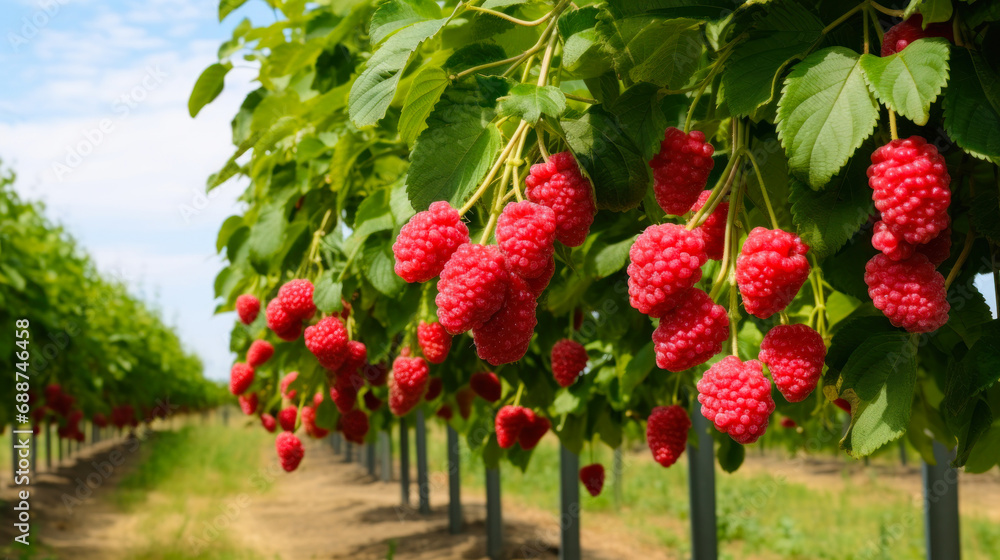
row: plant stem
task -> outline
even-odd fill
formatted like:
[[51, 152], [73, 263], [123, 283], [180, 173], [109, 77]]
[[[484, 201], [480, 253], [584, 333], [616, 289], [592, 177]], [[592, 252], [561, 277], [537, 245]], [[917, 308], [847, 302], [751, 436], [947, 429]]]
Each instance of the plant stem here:
[[836, 20], [827, 26], [822, 30], [822, 34], [827, 34], [848, 19], [857, 12], [867, 5], [867, 1], [859, 4], [845, 13]]
[[956, 260], [945, 282], [945, 290], [948, 289], [957, 277], [974, 244], [975, 236], [974, 231], [970, 228], [965, 240], [962, 251]]
[[565, 97], [569, 99], [586, 103], [591, 104], [596, 104], [600, 103], [598, 100], [581, 96], [574, 95], [572, 94], [564, 93]]
[[870, 0], [869, 5], [876, 10], [884, 14], [889, 15], [895, 17], [902, 17], [905, 11], [901, 10], [887, 8], [876, 2], [872, 0]]
[[889, 119], [890, 123], [890, 129], [891, 139], [895, 140], [898, 139], [898, 133], [895, 112], [890, 108], [888, 108]]
[[768, 213], [773, 227], [775, 229], [780, 229], [778, 222], [766, 189], [758, 163], [752, 153], [748, 150], [744, 150], [753, 167], [766, 207]]
[[511, 171], [511, 167], [505, 165], [504, 172], [498, 185], [494, 202], [488, 221], [482, 233], [479, 244], [486, 244], [489, 239], [496, 224], [499, 214], [499, 209], [502, 205], [506, 187]]
[[[691, 230], [700, 225], [701, 220], [717, 207], [719, 202], [729, 189], [735, 176], [736, 164], [741, 154], [737, 150], [730, 159], [720, 178], [708, 199], [701, 209], [695, 213], [686, 225], [686, 229]], [[724, 179], [725, 183], [721, 183]]]
[[554, 11], [550, 12], [536, 20], [530, 21], [522, 20], [501, 12], [476, 6], [468, 5], [467, 9], [481, 13], [488, 14], [521, 26], [532, 27], [539, 25], [552, 17]]
[[342, 282], [345, 276], [358, 252], [361, 248], [363, 244], [359, 244], [354, 249], [348, 257], [343, 269], [338, 276], [337, 282]]
[[500, 168], [506, 161], [507, 157], [515, 147], [519, 136], [527, 126], [527, 122], [522, 121], [517, 128], [484, 180], [466, 204], [459, 210], [459, 214], [463, 215], [469, 211], [487, 189], [489, 185], [495, 177]]
[[550, 28], [548, 40], [542, 60], [538, 80], [536, 85], [539, 87], [545, 86], [547, 80], [553, 54], [558, 36], [558, 34], [554, 32], [554, 28]]
[[[482, 70], [516, 62], [524, 58], [525, 53], [506, 59], [483, 64], [469, 68], [456, 74], [451, 75], [450, 78], [452, 81], [456, 81], [466, 76]], [[526, 53], [532, 52], [530, 49]]]
[[518, 387], [513, 404], [515, 406], [519, 406], [520, 399], [522, 395], [524, 388], [524, 383], [519, 381]]
[[870, 42], [869, 35], [869, 10], [866, 8], [862, 10], [863, 16], [863, 53], [868, 55]]

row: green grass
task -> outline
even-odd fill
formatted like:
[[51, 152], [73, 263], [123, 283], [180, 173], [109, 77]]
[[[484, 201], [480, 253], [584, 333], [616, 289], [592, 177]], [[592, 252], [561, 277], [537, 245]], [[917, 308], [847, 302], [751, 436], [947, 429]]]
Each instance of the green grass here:
[[[777, 474], [724, 473], [716, 468], [716, 486], [719, 538], [722, 558], [737, 559], [898, 560], [925, 559], [922, 503], [904, 492], [880, 481], [874, 470], [860, 481], [837, 480], [828, 490], [807, 487]], [[690, 553], [689, 510], [686, 456], [668, 470], [657, 465], [643, 448], [626, 456], [620, 508], [614, 500], [611, 449], [598, 445], [592, 460], [589, 449], [581, 456], [581, 465], [600, 461], [608, 472], [603, 494], [593, 499], [581, 487], [582, 527], [625, 527], [631, 537], [682, 556]], [[535, 451], [526, 474], [507, 463], [502, 465], [502, 493], [509, 509], [513, 502], [559, 513], [558, 450], [556, 439], [549, 435]], [[981, 518], [963, 517], [961, 537], [965, 557], [1000, 559], [1000, 526]], [[463, 452], [462, 473], [464, 490], [478, 492], [484, 487], [484, 473], [479, 459]], [[434, 472], [446, 471], [443, 430], [432, 428], [428, 452]], [[791, 475], [797, 467], [791, 461], [784, 474]], [[919, 481], [912, 490], [919, 492]]]

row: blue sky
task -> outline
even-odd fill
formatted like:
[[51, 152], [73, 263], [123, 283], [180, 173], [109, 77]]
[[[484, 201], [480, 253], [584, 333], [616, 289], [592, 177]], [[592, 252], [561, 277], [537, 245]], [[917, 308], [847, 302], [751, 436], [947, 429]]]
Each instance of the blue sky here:
[[105, 272], [124, 278], [136, 292], [161, 307], [167, 322], [177, 325], [185, 344], [204, 359], [208, 377], [226, 379], [232, 358], [227, 349], [233, 315], [213, 316], [212, 282], [222, 263], [214, 251], [215, 234], [224, 217], [240, 211], [235, 199], [244, 186], [236, 181], [217, 190], [219, 194], [208, 201], [196, 198], [204, 192], [205, 178], [223, 164], [231, 151], [229, 121], [252, 86], [253, 70], [234, 70], [227, 81], [227, 91], [194, 120], [187, 115], [187, 95], [202, 69], [216, 60], [217, 48], [244, 16], [259, 24], [274, 21], [272, 12], [261, 0], [253, 0], [219, 24], [216, 2], [208, 0], [3, 0], [0, 4], [0, 67], [4, 79], [0, 91], [0, 159], [19, 173], [18, 190], [24, 197], [46, 201], [50, 217], [66, 225]]

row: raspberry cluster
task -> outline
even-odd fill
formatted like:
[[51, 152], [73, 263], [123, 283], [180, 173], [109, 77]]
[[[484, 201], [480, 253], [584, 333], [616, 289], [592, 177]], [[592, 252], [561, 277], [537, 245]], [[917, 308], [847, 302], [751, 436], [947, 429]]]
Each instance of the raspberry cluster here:
[[275, 334], [280, 339], [286, 341], [293, 341], [297, 339], [301, 333], [302, 329], [302, 321], [297, 319], [288, 313], [282, 306], [279, 299], [275, 298], [268, 303], [265, 312], [267, 325]]
[[369, 418], [363, 411], [355, 409], [343, 415], [340, 420], [340, 426], [345, 439], [353, 443], [362, 444], [369, 429]]
[[500, 381], [496, 374], [491, 372], [481, 372], [472, 375], [470, 381], [470, 389], [477, 395], [489, 402], [494, 402], [499, 401], [502, 395], [502, 389]]
[[313, 301], [314, 286], [309, 280], [301, 279], [296, 279], [288, 282], [279, 288], [277, 298], [281, 306], [289, 316], [301, 321], [307, 320], [315, 314], [316, 307]]
[[240, 320], [244, 324], [249, 325], [255, 320], [259, 313], [260, 309], [260, 300], [251, 294], [243, 294], [238, 296], [235, 303], [235, 307]]
[[248, 350], [246, 356], [246, 360], [247, 364], [254, 368], [264, 364], [271, 358], [274, 352], [274, 347], [268, 342], [264, 340], [254, 340]]
[[948, 322], [950, 307], [947, 298], [944, 278], [925, 255], [918, 253], [905, 260], [895, 261], [883, 254], [878, 254], [867, 263], [864, 278], [869, 294], [877, 308], [883, 312], [893, 325], [914, 333], [933, 332]]
[[795, 296], [809, 275], [810, 266], [806, 256], [809, 248], [797, 235], [780, 230], [771, 230], [758, 226], [750, 232], [737, 259], [735, 273], [737, 283], [746, 311], [763, 320], [785, 309]]
[[554, 378], [561, 387], [568, 387], [574, 383], [586, 367], [588, 360], [587, 350], [580, 343], [565, 338], [556, 342], [551, 351], [551, 362]]
[[438, 308], [438, 319], [447, 331], [453, 335], [460, 334], [477, 327], [481, 326], [500, 310], [505, 300], [509, 278], [503, 255], [497, 247], [468, 243], [459, 247], [444, 266], [437, 285], [438, 291], [435, 301]]
[[298, 437], [289, 432], [283, 432], [276, 438], [276, 450], [282, 467], [287, 473], [296, 470], [304, 456], [304, 449], [302, 444]]
[[363, 385], [363, 380], [355, 373], [343, 373], [336, 376], [334, 383], [329, 392], [331, 400], [335, 405], [340, 413], [343, 414], [355, 408], [358, 394], [360, 389]]
[[416, 214], [402, 228], [392, 248], [395, 259], [395, 273], [408, 282], [425, 282], [439, 275], [454, 252], [462, 245], [469, 242], [469, 232], [458, 213], [448, 202], [440, 201], [431, 204], [428, 210]]
[[495, 420], [495, 425], [498, 444], [502, 449], [509, 449], [517, 442], [526, 451], [534, 448], [551, 427], [550, 421], [546, 418], [525, 407], [510, 405], [506, 405], [498, 411]]
[[629, 251], [630, 263], [627, 269], [629, 300], [632, 307], [653, 318], [661, 318], [682, 301], [691, 287], [702, 277], [701, 267], [707, 260], [702, 237], [680, 225], [675, 224], [651, 225], [637, 237]]
[[230, 390], [233, 395], [241, 395], [250, 387], [254, 380], [255, 374], [254, 368], [245, 363], [238, 362], [232, 366], [231, 371], [230, 386]]
[[297, 407], [293, 405], [289, 405], [278, 412], [278, 422], [282, 429], [287, 432], [294, 432], [298, 415], [298, 411]]
[[944, 158], [938, 152], [937, 148], [918, 135], [905, 139], [897, 139], [875, 150], [871, 157], [872, 164], [867, 171], [873, 199], [885, 226], [892, 234], [910, 244], [917, 245], [928, 243], [948, 227], [950, 221], [947, 211], [951, 199], [950, 180]]
[[605, 470], [602, 464], [596, 463], [582, 467], [579, 472], [579, 478], [581, 482], [590, 495], [595, 497], [599, 495], [602, 491], [605, 479]]
[[647, 421], [646, 440], [654, 458], [662, 467], [669, 467], [673, 465], [684, 451], [686, 446], [688, 433], [691, 427], [691, 422], [686, 410], [678, 404], [668, 407], [657, 406], [653, 409]]
[[683, 302], [661, 319], [652, 336], [657, 367], [673, 372], [680, 372], [705, 362], [720, 352], [729, 335], [729, 318], [724, 307], [713, 302], [705, 292], [697, 288], [693, 288], [687, 292]]
[[[694, 231], [700, 235], [704, 242], [706, 255], [713, 260], [719, 260], [723, 257], [727, 219], [729, 210], [729, 202], [720, 202], [713, 211]], [[695, 204], [691, 208], [692, 213], [701, 210], [711, 195], [712, 190], [706, 190], [701, 192]]]
[[548, 207], [554, 212], [556, 221], [556, 239], [568, 247], [576, 247], [582, 245], [593, 222], [597, 210], [592, 186], [589, 180], [583, 176], [576, 161], [568, 151], [551, 155], [547, 162], [533, 165], [528, 176], [525, 178], [526, 192], [529, 201]]
[[316, 324], [305, 329], [305, 345], [324, 368], [335, 371], [342, 365], [347, 355], [348, 335], [346, 328], [339, 318], [330, 316], [322, 319]]
[[771, 384], [763, 375], [761, 362], [753, 359], [743, 363], [737, 356], [727, 356], [712, 366], [697, 383], [698, 399], [702, 406], [701, 412], [720, 431], [727, 434], [735, 441], [742, 444], [754, 443], [767, 429], [769, 418], [776, 406], [771, 396]]
[[764, 337], [760, 347], [759, 359], [768, 367], [775, 384], [783, 396], [790, 402], [799, 402], [805, 399], [816, 387], [822, 372], [826, 354], [826, 347], [821, 335], [809, 326], [801, 324], [775, 326]]
[[922, 24], [922, 17], [919, 13], [893, 26], [885, 32], [882, 43], [881, 56], [885, 57], [900, 52], [913, 42], [926, 37], [943, 37], [954, 43], [954, 37], [952, 25], [948, 22], [930, 23], [925, 30]]
[[421, 400], [426, 390], [429, 378], [429, 367], [423, 358], [401, 356], [396, 358], [393, 364], [392, 375], [389, 385], [389, 408], [395, 416], [403, 416], [412, 410]]
[[329, 430], [316, 425], [316, 409], [311, 406], [304, 406], [301, 411], [301, 419], [307, 435], [316, 439], [320, 439], [329, 435]]
[[433, 364], [441, 364], [446, 358], [450, 350], [452, 343], [452, 338], [439, 322], [428, 323], [421, 321], [417, 328], [417, 333], [418, 343], [425, 358], [429, 362]]
[[492, 365], [499, 365], [516, 361], [527, 352], [537, 322], [536, 313], [537, 300], [535, 295], [529, 288], [526, 281], [514, 274], [509, 277], [504, 306], [483, 324], [473, 329], [473, 338], [479, 357]]
[[709, 174], [714, 166], [713, 154], [714, 147], [705, 141], [705, 135], [700, 131], [692, 131], [689, 135], [674, 127], [669, 127], [665, 132], [659, 153], [649, 162], [654, 178], [654, 192], [657, 203], [668, 214], [681, 215], [691, 210], [701, 191], [705, 188]]
[[257, 393], [251, 393], [238, 396], [238, 401], [241, 411], [246, 415], [251, 415], [255, 413], [259, 403], [259, 398]]
[[543, 274], [553, 257], [556, 228], [556, 214], [551, 208], [528, 201], [507, 204], [498, 219], [495, 233], [498, 245], [505, 258], [508, 269], [513, 273], [523, 278], [536, 278]]

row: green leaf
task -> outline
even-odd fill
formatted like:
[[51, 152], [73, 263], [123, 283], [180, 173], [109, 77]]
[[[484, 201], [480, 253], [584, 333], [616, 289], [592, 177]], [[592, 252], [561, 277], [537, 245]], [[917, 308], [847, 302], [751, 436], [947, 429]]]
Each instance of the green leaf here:
[[245, 4], [247, 0], [221, 0], [219, 4], [218, 17], [220, 22], [224, 20], [229, 14]]
[[[455, 51], [444, 63], [444, 69], [450, 74], [455, 74], [485, 64], [497, 62], [508, 58], [503, 47], [494, 43], [482, 42], [465, 45]], [[486, 75], [501, 74], [510, 64], [478, 70], [476, 73]]]
[[985, 433], [991, 428], [993, 417], [989, 404], [984, 400], [979, 400], [968, 418], [962, 418], [966, 421], [958, 432], [959, 445], [956, 453], [956, 457], [951, 466], [958, 468], [964, 466], [968, 461], [972, 451]]
[[653, 369], [655, 365], [655, 355], [652, 340], [643, 346], [634, 356], [628, 356], [628, 360], [620, 360], [618, 367], [620, 373], [622, 394], [629, 397], [633, 392], [645, 379]]
[[559, 33], [563, 40], [562, 69], [576, 77], [586, 79], [600, 76], [609, 70], [612, 66], [612, 62], [604, 51], [596, 26], [598, 22], [597, 16], [601, 10], [595, 6], [586, 6], [579, 9], [566, 11], [560, 18], [558, 22]]
[[959, 414], [975, 396], [993, 386], [1000, 377], [1000, 318], [982, 326], [982, 333], [977, 342], [973, 344], [963, 359], [950, 365], [947, 375], [947, 384], [945, 400], [943, 404], [952, 414]]
[[607, 9], [614, 17], [619, 18], [644, 14], [658, 15], [662, 17], [687, 17], [701, 19], [715, 19], [720, 18], [732, 11], [734, 5], [731, 0], [607, 0]]
[[412, 145], [418, 136], [426, 127], [425, 121], [446, 88], [450, 82], [447, 74], [440, 68], [433, 66], [427, 66], [414, 77], [406, 96], [401, 113], [398, 126], [400, 136], [407, 145]]
[[[417, 138], [410, 156], [411, 163], [406, 180], [407, 195], [415, 211], [424, 211], [434, 201], [447, 200], [455, 207], [461, 206], [483, 178], [500, 152], [502, 141], [501, 133], [491, 121], [494, 115], [492, 108], [496, 92], [466, 82], [448, 87], [427, 120], [427, 127]], [[506, 87], [503, 82], [493, 78], [482, 78], [480, 82], [486, 81], [494, 85], [498, 82]]]
[[339, 312], [342, 308], [342, 283], [337, 280], [333, 270], [327, 270], [322, 275], [315, 283], [315, 289], [313, 297], [314, 302], [318, 310], [323, 313]]
[[978, 438], [975, 446], [970, 451], [969, 456], [965, 464], [965, 471], [974, 474], [984, 473], [996, 467], [1000, 461], [1000, 422], [995, 422], [989, 429]]
[[363, 271], [366, 277], [377, 290], [386, 296], [397, 297], [406, 284], [394, 271], [394, 258], [388, 243], [371, 243], [365, 246]]
[[592, 264], [594, 273], [597, 278], [604, 278], [609, 276], [622, 269], [628, 260], [630, 249], [636, 237], [628, 237], [630, 238], [614, 243], [605, 245], [595, 246], [587, 253], [587, 258]]
[[430, 0], [388, 0], [379, 4], [372, 17], [369, 29], [370, 40], [373, 45], [377, 45], [394, 32], [413, 24], [428, 20], [442, 18], [441, 9], [437, 2]]
[[226, 64], [216, 63], [211, 65], [204, 70], [197, 80], [188, 101], [188, 107], [190, 116], [195, 117], [204, 106], [216, 99], [223, 89], [225, 77], [232, 66], [228, 61]]
[[956, 49], [955, 55], [951, 60], [951, 78], [943, 99], [944, 119], [944, 128], [952, 140], [970, 154], [981, 159], [1000, 160], [1000, 102], [996, 101], [1000, 95], [1000, 78], [990, 67], [981, 54], [965, 49]]
[[853, 414], [849, 430], [841, 441], [841, 447], [854, 457], [868, 456], [884, 445], [901, 437], [907, 431], [917, 371], [916, 362], [917, 347], [908, 335], [901, 333], [885, 333], [872, 336], [865, 340], [851, 356], [843, 370], [841, 394], [852, 403]]
[[499, 98], [497, 107], [499, 116], [511, 116], [520, 118], [535, 125], [543, 114], [557, 119], [566, 108], [566, 98], [562, 91], [554, 86], [537, 86], [533, 84], [520, 83], [514, 86], [506, 96]]
[[916, 41], [900, 52], [884, 57], [867, 54], [862, 55], [861, 64], [865, 78], [872, 91], [880, 101], [891, 109], [920, 125], [927, 124], [930, 106], [938, 96], [948, 80], [948, 70], [949, 48], [947, 40], [940, 38], [930, 38]]
[[365, 69], [352, 85], [349, 97], [349, 116], [355, 126], [362, 127], [374, 125], [383, 117], [392, 99], [405, 67], [416, 49], [426, 40], [436, 35], [447, 22], [449, 18], [442, 18], [418, 22], [404, 28], [389, 37], [375, 53], [368, 59]]
[[[717, 453], [719, 465], [722, 470], [728, 473], [732, 473], [738, 470], [745, 460], [746, 451], [744, 446], [733, 440], [728, 436], [723, 436], [719, 438], [719, 448]], [[706, 443], [710, 443], [711, 439], [705, 438]]]
[[[668, 124], [667, 119], [662, 108], [667, 99], [661, 100], [658, 93], [659, 88], [653, 84], [643, 82], [635, 85], [623, 92], [609, 105], [609, 111], [617, 116], [626, 135], [630, 137], [640, 149], [644, 160], [648, 161], [658, 152]], [[670, 101], [675, 97], [684, 97], [679, 95], [670, 97]]]
[[243, 217], [238, 215], [228, 216], [221, 226], [217, 237], [216, 246], [217, 253], [222, 251], [222, 250], [227, 244], [230, 238], [235, 231], [244, 225]]
[[701, 22], [687, 18], [665, 19], [650, 15], [639, 15], [621, 19], [613, 17], [610, 13], [603, 13], [596, 28], [599, 35], [606, 43], [606, 50], [611, 57], [619, 74], [632, 82], [648, 82], [674, 90], [683, 88], [694, 74], [703, 51], [702, 35], [700, 31]]
[[823, 23], [809, 10], [797, 3], [772, 3], [767, 13], [755, 22], [747, 40], [734, 49], [722, 74], [722, 82], [725, 94], [725, 100], [733, 116], [748, 116], [759, 107], [771, 101], [777, 88], [777, 81], [784, 67], [793, 60], [804, 56], [822, 35]]
[[843, 47], [831, 47], [814, 53], [795, 66], [785, 81], [777, 112], [777, 131], [788, 156], [791, 170], [806, 179], [811, 187], [819, 188], [826, 184], [844, 165], [859, 146], [873, 131], [878, 118], [878, 107], [864, 80], [857, 53]]
[[264, 207], [256, 223], [252, 226], [248, 243], [251, 261], [258, 270], [267, 271], [272, 259], [282, 246], [288, 221], [286, 217], [285, 198], [270, 202]]
[[795, 177], [789, 179], [789, 196], [792, 218], [796, 231], [818, 259], [837, 252], [866, 222], [874, 210], [866, 175], [867, 166], [861, 157], [854, 159], [826, 185], [825, 190], [816, 192]]
[[327, 398], [322, 401], [317, 408], [315, 422], [318, 427], [328, 430], [335, 430], [338, 418], [338, 411], [332, 400]]
[[979, 190], [975, 195], [970, 211], [969, 218], [976, 232], [986, 237], [994, 243], [1000, 244], [1000, 192], [995, 188]]
[[620, 421], [612, 416], [612, 409], [608, 406], [603, 406], [599, 417], [596, 424], [596, 429], [602, 440], [611, 448], [616, 448], [620, 446], [622, 442], [622, 427]]
[[616, 211], [624, 211], [637, 207], [642, 200], [651, 181], [649, 168], [640, 150], [626, 134], [616, 116], [608, 112], [600, 105], [594, 105], [579, 119], [561, 121], [567, 143], [583, 168], [593, 182], [598, 208]]
[[923, 27], [926, 28], [928, 24], [939, 22], [944, 22], [951, 19], [953, 11], [952, 0], [911, 0], [904, 10], [903, 18], [906, 19], [919, 12], [923, 17]]

